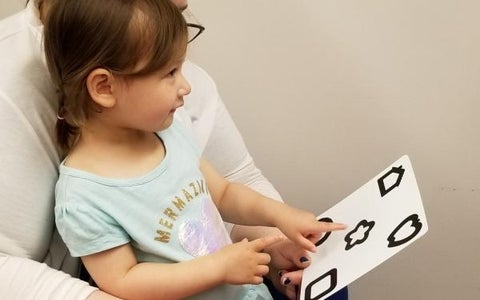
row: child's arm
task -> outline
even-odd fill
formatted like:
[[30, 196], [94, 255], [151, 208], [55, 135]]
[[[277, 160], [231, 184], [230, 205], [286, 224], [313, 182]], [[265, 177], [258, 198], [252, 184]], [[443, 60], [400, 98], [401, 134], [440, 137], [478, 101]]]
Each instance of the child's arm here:
[[177, 263], [167, 264], [150, 262], [138, 263], [129, 243], [124, 245], [95, 254], [83, 257], [82, 260], [93, 279], [101, 289], [115, 296], [126, 299], [181, 299], [210, 289], [224, 283], [233, 284], [260, 284], [263, 280], [262, 276], [268, 273], [268, 264], [271, 258], [267, 253], [261, 253], [263, 249], [281, 240], [281, 236], [267, 237], [249, 242], [245, 240], [235, 244], [229, 245], [214, 253], [187, 261]]
[[345, 229], [345, 225], [336, 223], [332, 223], [318, 222], [312, 213], [291, 207], [283, 203], [268, 198], [243, 185], [234, 183], [228, 181], [215, 170], [206, 160], [202, 160], [200, 167], [206, 179], [209, 190], [214, 201], [224, 220], [228, 222], [245, 225], [254, 225], [271, 226], [279, 228], [289, 239], [295, 242], [305, 249], [310, 251], [315, 252], [316, 248], [313, 241], [318, 241], [324, 232], [336, 230]]

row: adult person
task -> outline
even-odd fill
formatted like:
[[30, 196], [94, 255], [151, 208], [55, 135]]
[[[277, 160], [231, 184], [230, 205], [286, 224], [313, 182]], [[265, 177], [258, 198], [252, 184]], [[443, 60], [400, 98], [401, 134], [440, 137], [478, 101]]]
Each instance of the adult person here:
[[[52, 0], [38, 0], [27, 4], [26, 9], [0, 22], [0, 115], [0, 165], [3, 171], [0, 177], [0, 199], [2, 207], [0, 214], [0, 281], [1, 296], [10, 299], [108, 299], [109, 296], [68, 275], [78, 273], [79, 262], [71, 258], [58, 235], [53, 229], [53, 192], [60, 156], [53, 139], [55, 121], [57, 112], [55, 91], [50, 81], [44, 60], [41, 42], [42, 38], [42, 26], [41, 19], [45, 17]], [[272, 198], [280, 199], [278, 193], [255, 166], [240, 135], [219, 96], [213, 81], [203, 70], [189, 61], [184, 65], [184, 72], [194, 89], [186, 100], [186, 108], [177, 115], [192, 131], [205, 156], [230, 180], [244, 183]], [[285, 269], [298, 269], [308, 265], [307, 254], [301, 249], [296, 257], [281, 261], [282, 249], [293, 245], [278, 243], [275, 248], [264, 249], [273, 256], [270, 268], [271, 279], [277, 287], [282, 287], [278, 282], [289, 283], [281, 290], [290, 298], [295, 298], [295, 287], [300, 281], [302, 272], [285, 272]], [[271, 228], [255, 228], [234, 226], [231, 232], [232, 240], [237, 241], [245, 237], [252, 239], [278, 232]], [[180, 8], [185, 9], [188, 1], [171, 0]], [[278, 271], [283, 271], [282, 279], [278, 278]], [[48, 266], [36, 262], [45, 262]]]

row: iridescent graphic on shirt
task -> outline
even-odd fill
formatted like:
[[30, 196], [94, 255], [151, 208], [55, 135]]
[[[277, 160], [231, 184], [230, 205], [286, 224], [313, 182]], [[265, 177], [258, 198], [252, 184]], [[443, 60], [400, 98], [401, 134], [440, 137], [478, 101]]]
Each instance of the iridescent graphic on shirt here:
[[193, 219], [186, 221], [179, 226], [179, 242], [186, 252], [195, 257], [206, 255], [210, 254], [231, 243], [231, 241], [227, 233], [223, 222], [214, 204], [208, 197], [203, 197], [205, 198], [199, 199], [202, 203], [201, 216], [197, 219]]

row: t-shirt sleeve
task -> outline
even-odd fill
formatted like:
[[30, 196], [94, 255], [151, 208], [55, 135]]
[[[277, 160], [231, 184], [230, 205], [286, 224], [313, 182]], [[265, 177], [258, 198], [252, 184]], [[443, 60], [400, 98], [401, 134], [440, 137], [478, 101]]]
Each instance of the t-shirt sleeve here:
[[72, 256], [76, 257], [89, 255], [110, 249], [130, 242], [129, 236], [119, 224], [110, 216], [99, 209], [70, 201], [56, 206], [55, 210], [56, 224], [59, 232], [69, 249]]

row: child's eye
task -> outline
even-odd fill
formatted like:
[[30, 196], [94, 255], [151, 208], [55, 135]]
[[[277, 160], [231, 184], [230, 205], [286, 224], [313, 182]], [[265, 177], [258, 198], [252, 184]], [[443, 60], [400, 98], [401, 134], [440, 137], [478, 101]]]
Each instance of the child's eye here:
[[169, 73], [168, 75], [170, 76], [174, 76], [176, 73], [178, 69], [176, 68], [174, 69], [172, 69]]

